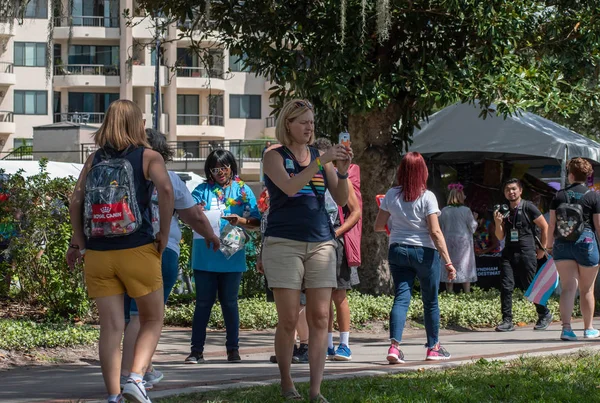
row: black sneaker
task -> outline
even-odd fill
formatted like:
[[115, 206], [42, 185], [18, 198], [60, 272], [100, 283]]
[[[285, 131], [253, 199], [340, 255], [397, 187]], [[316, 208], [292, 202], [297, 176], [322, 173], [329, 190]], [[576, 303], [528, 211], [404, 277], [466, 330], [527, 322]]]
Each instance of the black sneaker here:
[[273, 363], [277, 363], [277, 359], [276, 355], [271, 355], [270, 358], [270, 362]]
[[296, 349], [294, 354], [292, 358], [292, 363], [307, 363], [309, 362], [308, 357], [308, 344], [300, 344], [300, 347]]
[[192, 351], [189, 356], [185, 359], [185, 363], [188, 364], [194, 364], [203, 363], [206, 361], [203, 357], [203, 353], [195, 351]]
[[235, 363], [236, 362], [241, 362], [241, 358], [239, 354], [238, 350], [229, 350], [227, 353], [227, 361]]
[[540, 317], [536, 323], [534, 327], [534, 330], [546, 330], [552, 322], [553, 320], [553, 314], [549, 313], [543, 317]]
[[514, 331], [514, 326], [512, 322], [512, 320], [505, 319], [497, 326], [495, 330], [498, 332], [507, 332]]

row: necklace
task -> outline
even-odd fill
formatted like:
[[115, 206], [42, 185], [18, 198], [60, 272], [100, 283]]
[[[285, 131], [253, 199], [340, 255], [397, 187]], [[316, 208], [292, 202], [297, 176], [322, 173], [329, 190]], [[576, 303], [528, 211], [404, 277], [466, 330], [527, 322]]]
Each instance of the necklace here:
[[236, 199], [230, 197], [232, 192], [231, 183], [229, 187], [229, 197], [226, 197], [222, 187], [215, 183], [212, 190], [213, 193], [219, 202], [225, 204], [226, 207], [230, 207], [236, 205], [240, 205], [248, 202], [248, 198], [247, 193], [245, 189], [245, 183], [237, 175], [233, 181], [237, 183], [240, 189], [240, 197]]
[[307, 154], [305, 158], [300, 161], [300, 160], [296, 158], [295, 154], [288, 148], [286, 146], [286, 149], [292, 158], [300, 165], [301, 165], [306, 162], [306, 160], [310, 158], [310, 152], [307, 146], [305, 149], [307, 152]]

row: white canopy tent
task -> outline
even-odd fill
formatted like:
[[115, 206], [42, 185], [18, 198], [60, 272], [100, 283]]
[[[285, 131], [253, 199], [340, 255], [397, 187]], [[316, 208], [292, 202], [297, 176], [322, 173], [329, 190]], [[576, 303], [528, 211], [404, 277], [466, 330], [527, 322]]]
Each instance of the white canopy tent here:
[[[3, 170], [5, 174], [14, 174], [23, 169], [23, 176], [27, 177], [35, 175], [40, 172], [39, 161], [10, 161], [0, 160], [0, 169]], [[51, 178], [59, 178], [72, 176], [77, 179], [84, 164], [58, 162], [48, 161], [47, 170]], [[186, 182], [186, 187], [192, 192], [196, 186], [204, 182], [204, 178], [192, 172], [178, 172], [176, 173], [188, 175], [192, 178]]]
[[498, 159], [528, 163], [536, 162], [544, 164], [550, 160], [562, 162], [561, 180], [564, 187], [566, 173], [565, 164], [569, 158], [584, 157], [600, 165], [600, 144], [547, 119], [531, 113], [526, 112], [513, 116], [497, 116], [493, 113], [485, 119], [480, 117], [481, 107], [477, 104], [454, 104], [430, 116], [428, 122], [422, 122], [420, 130], [414, 129], [413, 142], [409, 149], [422, 154], [427, 158], [436, 162], [459, 162], [476, 161], [484, 159]]

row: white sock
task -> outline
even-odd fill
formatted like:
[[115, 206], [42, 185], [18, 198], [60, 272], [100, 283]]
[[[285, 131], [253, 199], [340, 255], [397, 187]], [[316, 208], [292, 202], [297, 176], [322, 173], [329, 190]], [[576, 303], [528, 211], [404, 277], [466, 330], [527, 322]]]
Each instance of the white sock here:
[[132, 372], [129, 377], [129, 379], [131, 379], [136, 382], [139, 381], [143, 381], [143, 376], [139, 374], [134, 373]]
[[108, 400], [109, 403], [112, 402], [117, 401], [120, 395], [118, 394], [114, 394], [116, 395], [109, 395]]
[[333, 347], [334, 349], [333, 337], [333, 333], [328, 333], [328, 348], [332, 349]]
[[349, 332], [340, 332], [340, 343], [349, 346]]

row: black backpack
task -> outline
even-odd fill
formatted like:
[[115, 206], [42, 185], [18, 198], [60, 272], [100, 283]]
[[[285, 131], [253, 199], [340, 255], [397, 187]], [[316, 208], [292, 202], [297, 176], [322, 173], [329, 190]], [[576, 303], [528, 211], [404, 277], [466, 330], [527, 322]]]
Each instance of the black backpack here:
[[[567, 198], [567, 203], [561, 203], [556, 210], [556, 217], [555, 238], [559, 240], [569, 241], [573, 242], [577, 241], [585, 229], [586, 219], [585, 221], [583, 208], [579, 202], [573, 203], [572, 198], [575, 194], [571, 191], [565, 191]], [[584, 197], [589, 191], [588, 189], [584, 194]]]

